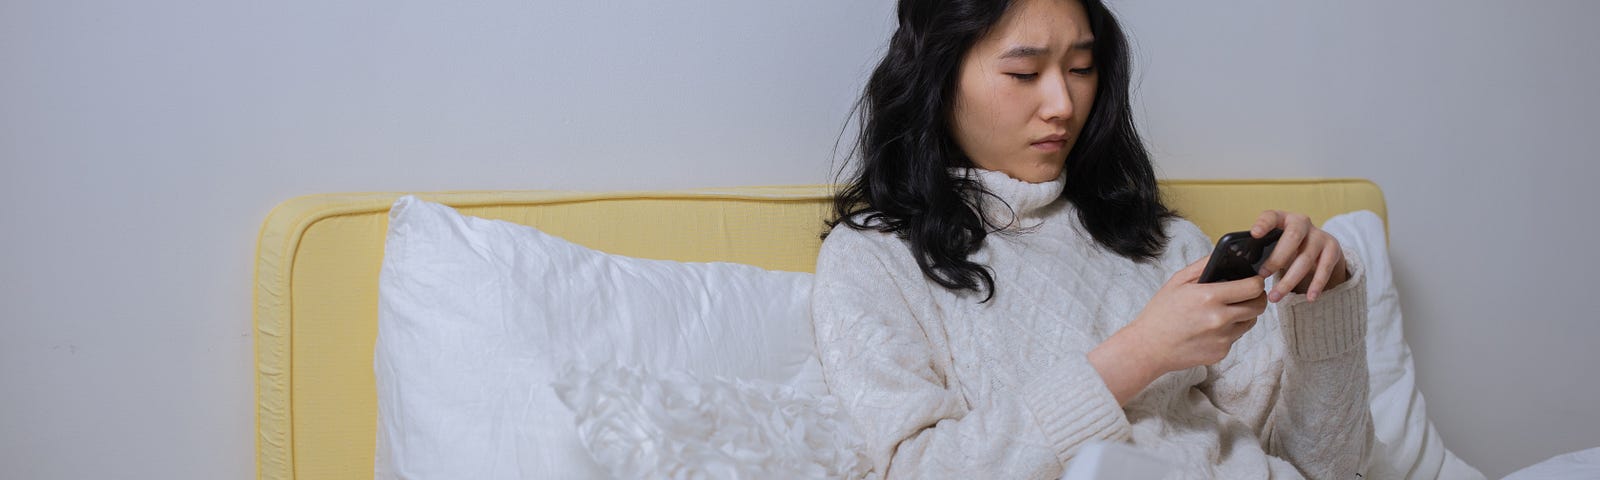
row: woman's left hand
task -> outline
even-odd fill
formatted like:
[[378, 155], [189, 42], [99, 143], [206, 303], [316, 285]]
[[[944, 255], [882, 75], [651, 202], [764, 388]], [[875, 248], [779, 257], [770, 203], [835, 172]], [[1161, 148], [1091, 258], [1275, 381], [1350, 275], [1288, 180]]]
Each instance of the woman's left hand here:
[[1308, 216], [1300, 214], [1275, 210], [1267, 210], [1262, 213], [1249, 232], [1256, 238], [1261, 238], [1274, 228], [1280, 228], [1283, 232], [1271, 255], [1263, 265], [1261, 275], [1266, 276], [1276, 273], [1280, 275], [1274, 286], [1268, 293], [1268, 301], [1278, 302], [1290, 292], [1306, 294], [1309, 300], [1315, 301], [1322, 291], [1333, 288], [1347, 280], [1348, 272], [1340, 244], [1333, 236], [1313, 225]]

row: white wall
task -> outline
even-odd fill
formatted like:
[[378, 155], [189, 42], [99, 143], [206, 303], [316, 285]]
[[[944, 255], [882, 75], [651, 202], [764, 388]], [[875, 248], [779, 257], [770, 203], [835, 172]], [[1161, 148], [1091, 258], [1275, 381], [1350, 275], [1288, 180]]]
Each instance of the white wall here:
[[[255, 234], [268, 209], [288, 197], [315, 192], [471, 189], [625, 189], [823, 182], [848, 108], [890, 28], [891, 2], [649, 2], [517, 1], [443, 2], [39, 1], [0, 1], [0, 202], [0, 358], [0, 478], [245, 478], [253, 475], [253, 389], [250, 296]], [[1375, 179], [1389, 195], [1396, 262], [1423, 387], [1446, 441], [1468, 460], [1495, 476], [1556, 453], [1600, 445], [1600, 414], [1583, 402], [1600, 396], [1595, 354], [1583, 350], [1600, 332], [1582, 298], [1597, 257], [1587, 246], [1596, 142], [1585, 119], [1600, 105], [1587, 86], [1600, 70], [1590, 51], [1599, 39], [1583, 23], [1600, 5], [1575, 0], [1528, 3], [1469, 1], [1225, 2], [1118, 2], [1141, 54], [1143, 123], [1168, 177], [1360, 176]]]
[[850, 0], [819, 2], [696, 1], [275, 2], [157, 0], [148, 2], [80, 1], [0, 2], [0, 202], [0, 273], [0, 479], [158, 478], [249, 478], [254, 476], [254, 394], [251, 286], [256, 235], [270, 207], [293, 196], [318, 192], [472, 189], [626, 189], [824, 182], [832, 144], [887, 27], [887, 6]]
[[1600, 3], [1577, 0], [1528, 2], [1477, 0], [1293, 2], [1232, 0], [1219, 2], [1124, 1], [1117, 4], [1138, 41], [1143, 69], [1142, 100], [1146, 132], [1167, 177], [1259, 177], [1326, 176], [1371, 178], [1384, 189], [1390, 210], [1392, 255], [1421, 388], [1446, 445], [1493, 478], [1559, 453], [1600, 446], [1600, 355], [1594, 348], [1600, 332], [1592, 281], [1600, 259], [1594, 247], [1600, 144], [1593, 118], [1600, 109], [1595, 80], [1600, 77], [1600, 32], [1592, 28]]

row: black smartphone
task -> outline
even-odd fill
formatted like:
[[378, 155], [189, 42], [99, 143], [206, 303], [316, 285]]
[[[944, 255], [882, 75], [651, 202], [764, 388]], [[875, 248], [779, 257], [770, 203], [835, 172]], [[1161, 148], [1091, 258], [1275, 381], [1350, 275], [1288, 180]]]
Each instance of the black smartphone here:
[[1199, 279], [1199, 283], [1214, 283], [1238, 280], [1258, 275], [1263, 264], [1270, 256], [1282, 233], [1282, 229], [1273, 229], [1260, 239], [1251, 236], [1249, 231], [1234, 232], [1223, 235], [1217, 243], [1212, 254]]

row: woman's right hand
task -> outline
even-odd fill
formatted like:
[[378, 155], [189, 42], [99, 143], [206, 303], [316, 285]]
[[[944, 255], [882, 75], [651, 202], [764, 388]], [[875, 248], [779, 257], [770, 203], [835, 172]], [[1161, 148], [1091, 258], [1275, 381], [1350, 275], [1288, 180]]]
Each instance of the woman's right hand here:
[[1210, 256], [1181, 269], [1158, 291], [1135, 320], [1123, 328], [1148, 347], [1160, 374], [1199, 366], [1216, 364], [1226, 357], [1234, 343], [1256, 324], [1257, 319], [1265, 310], [1269, 299], [1265, 294], [1264, 277], [1258, 276], [1227, 282], [1200, 284], [1198, 279]]
[[1209, 257], [1205, 257], [1177, 272], [1154, 296], [1137, 317], [1090, 353], [1090, 359], [1120, 403], [1124, 404], [1162, 374], [1203, 365], [1213, 365], [1225, 358], [1236, 341], [1252, 328], [1267, 306], [1263, 276], [1259, 276], [1228, 282], [1200, 284], [1198, 279]]

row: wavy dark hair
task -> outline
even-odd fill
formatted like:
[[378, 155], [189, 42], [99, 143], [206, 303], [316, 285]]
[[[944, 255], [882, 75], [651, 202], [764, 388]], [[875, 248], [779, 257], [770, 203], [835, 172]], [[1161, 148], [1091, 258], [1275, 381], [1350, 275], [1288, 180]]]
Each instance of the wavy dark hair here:
[[[987, 293], [983, 302], [994, 297], [994, 279], [988, 268], [968, 258], [997, 227], [986, 223], [978, 212], [984, 198], [996, 198], [975, 180], [950, 175], [950, 168], [975, 166], [954, 141], [948, 121], [963, 57], [968, 50], [999, 21], [1012, 2], [1008, 0], [900, 0], [898, 7], [898, 26], [880, 63], [876, 66], [854, 110], [860, 131], [852, 155], [856, 169], [834, 194], [834, 217], [828, 228], [843, 224], [853, 229], [891, 232], [906, 241], [925, 276], [948, 290]], [[1164, 219], [1177, 215], [1162, 203], [1150, 158], [1133, 122], [1129, 97], [1131, 70], [1127, 40], [1113, 14], [1098, 0], [1081, 0], [1095, 39], [1092, 56], [1099, 74], [1096, 95], [1086, 122], [1067, 158], [1064, 196], [1077, 206], [1079, 220], [1097, 243], [1123, 257], [1142, 262], [1158, 256], [1165, 247]]]

